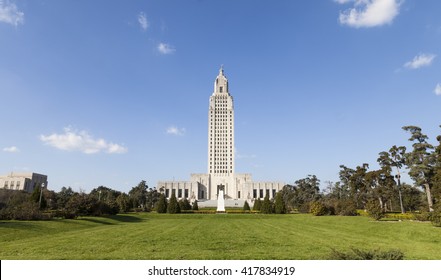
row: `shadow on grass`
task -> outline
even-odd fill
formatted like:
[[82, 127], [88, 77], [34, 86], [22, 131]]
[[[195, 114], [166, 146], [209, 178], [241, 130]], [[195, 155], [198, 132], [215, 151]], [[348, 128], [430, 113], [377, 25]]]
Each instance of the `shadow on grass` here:
[[84, 216], [80, 218], [81, 220], [100, 224], [107, 225], [115, 225], [119, 223], [138, 223], [142, 221], [143, 219], [134, 216], [128, 215], [108, 215], [110, 216], [94, 217], [84, 217]]

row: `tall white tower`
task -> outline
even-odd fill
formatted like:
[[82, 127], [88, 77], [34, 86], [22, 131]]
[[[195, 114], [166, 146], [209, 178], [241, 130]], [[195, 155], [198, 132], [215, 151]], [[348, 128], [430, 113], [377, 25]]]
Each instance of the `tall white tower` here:
[[234, 155], [234, 113], [233, 98], [229, 92], [228, 81], [225, 75], [222, 66], [214, 83], [214, 91], [210, 98], [209, 111], [208, 150], [208, 172], [210, 176], [211, 185], [211, 200], [216, 198], [212, 196], [217, 194], [219, 185], [225, 187], [226, 194], [233, 191], [235, 162]]

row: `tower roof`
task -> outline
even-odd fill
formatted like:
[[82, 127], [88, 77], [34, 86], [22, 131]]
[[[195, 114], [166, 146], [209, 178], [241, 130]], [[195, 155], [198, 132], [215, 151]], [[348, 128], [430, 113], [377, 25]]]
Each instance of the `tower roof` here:
[[229, 96], [228, 85], [228, 81], [224, 73], [223, 65], [221, 65], [218, 76], [216, 78], [214, 85], [214, 91], [213, 95], [216, 94], [228, 94]]

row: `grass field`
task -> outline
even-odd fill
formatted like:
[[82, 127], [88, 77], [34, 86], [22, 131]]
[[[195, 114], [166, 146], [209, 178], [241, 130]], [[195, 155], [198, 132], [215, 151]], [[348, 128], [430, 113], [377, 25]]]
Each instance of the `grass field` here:
[[441, 259], [441, 228], [434, 227], [429, 223], [406, 221], [400, 222], [374, 221], [366, 217], [314, 216], [305, 214], [275, 215], [244, 214], [210, 215], [185, 214], [181, 215], [155, 214], [130, 214], [107, 217], [86, 217], [75, 220], [31, 221], [0, 221], [0, 259], [140, 259], [169, 259], [173, 260], [188, 259], [306, 259], [314, 260], [330, 258], [332, 249], [348, 251], [352, 248], [381, 250], [400, 249], [405, 255], [405, 259]]

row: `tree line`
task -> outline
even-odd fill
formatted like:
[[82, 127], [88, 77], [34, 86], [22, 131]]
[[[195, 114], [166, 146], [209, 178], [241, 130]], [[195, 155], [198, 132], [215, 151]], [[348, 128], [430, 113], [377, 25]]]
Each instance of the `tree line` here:
[[[338, 182], [325, 182], [326, 187], [320, 191], [320, 180], [314, 175], [310, 175], [284, 187], [272, 201], [266, 196], [262, 201], [258, 199], [254, 201], [253, 210], [262, 213], [274, 213], [281, 214], [294, 211], [304, 213], [310, 212], [316, 215], [357, 215], [357, 209], [363, 209], [380, 218], [387, 212], [427, 212], [427, 216], [434, 221], [441, 222], [441, 135], [436, 137], [437, 143], [432, 145], [427, 137], [418, 126], [406, 126], [402, 129], [409, 133], [412, 149], [408, 150], [405, 146], [394, 146], [378, 154], [379, 169], [370, 170], [369, 164], [364, 163], [354, 168], [340, 165]], [[71, 187], [63, 187], [58, 193], [36, 186], [32, 194], [19, 191], [0, 189], [0, 219], [35, 219], [56, 217], [73, 218], [78, 216], [114, 214], [132, 211], [156, 211], [160, 213], [179, 213], [183, 210], [198, 210], [197, 201], [192, 204], [186, 199], [179, 200], [173, 195], [167, 200], [162, 191], [147, 186], [146, 181], [142, 181], [127, 193], [114, 190], [104, 186], [97, 187], [89, 193], [73, 191]], [[401, 183], [401, 175], [406, 170], [414, 184]], [[243, 210], [250, 210], [250, 205], [246, 201]]]

